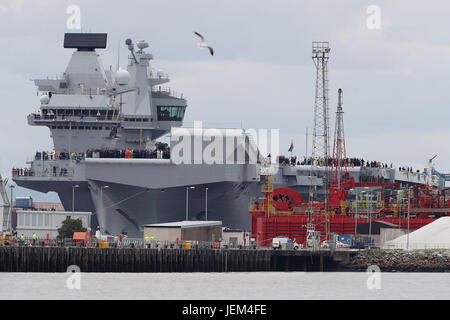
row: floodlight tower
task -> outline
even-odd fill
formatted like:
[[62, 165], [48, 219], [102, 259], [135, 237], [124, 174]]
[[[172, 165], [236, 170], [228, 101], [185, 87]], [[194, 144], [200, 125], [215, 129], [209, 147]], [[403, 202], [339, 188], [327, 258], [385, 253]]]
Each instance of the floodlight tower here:
[[335, 131], [334, 138], [333, 148], [332, 163], [332, 167], [330, 179], [330, 184], [335, 185], [339, 191], [341, 188], [341, 184], [345, 178], [347, 171], [344, 161], [346, 161], [346, 153], [344, 133], [343, 107], [343, 93], [342, 89], [338, 89], [338, 103], [336, 115]]
[[329, 42], [312, 42], [312, 58], [316, 67], [315, 105], [314, 106], [314, 125], [313, 130], [312, 153], [313, 160], [314, 158], [320, 159], [320, 166], [324, 166], [323, 177], [323, 187], [325, 199], [324, 199], [327, 204], [329, 185], [329, 167], [328, 163], [329, 159], [329, 126], [328, 103], [328, 64], [330, 48], [329, 46]]
[[[315, 230], [315, 224], [313, 218], [313, 210], [312, 203], [314, 196], [315, 187], [312, 182], [317, 170], [315, 167], [319, 166], [324, 168], [323, 172], [322, 185], [324, 193], [324, 198], [326, 214], [328, 210], [329, 184], [329, 171], [328, 167], [329, 155], [329, 133], [328, 98], [328, 71], [327, 67], [330, 49], [328, 42], [312, 42], [312, 58], [316, 67], [316, 80], [315, 93], [314, 116], [313, 138], [312, 145], [312, 166], [310, 176], [311, 182], [310, 186], [308, 210], [307, 235], [307, 247], [317, 247], [320, 243], [320, 233]], [[328, 239], [328, 232], [326, 232], [325, 238]]]

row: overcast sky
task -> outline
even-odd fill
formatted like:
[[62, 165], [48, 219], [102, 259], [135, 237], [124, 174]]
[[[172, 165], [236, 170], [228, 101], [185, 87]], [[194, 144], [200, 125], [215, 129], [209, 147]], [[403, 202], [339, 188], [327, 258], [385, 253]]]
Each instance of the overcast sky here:
[[[331, 49], [329, 65], [330, 113], [330, 133], [334, 133], [334, 116], [336, 109], [338, 87], [344, 90], [344, 118], [347, 155], [422, 169], [429, 158], [436, 154], [435, 167], [442, 172], [450, 172], [449, 91], [448, 81], [450, 66], [450, 2], [446, 0], [429, 2], [408, 0], [364, 1], [240, 0], [120, 1], [0, 0], [0, 62], [0, 83], [2, 98], [0, 172], [8, 178], [12, 167], [24, 167], [37, 150], [52, 150], [48, 128], [27, 126], [26, 115], [39, 109], [35, 86], [29, 79], [56, 75], [64, 71], [72, 51], [62, 47], [68, 16], [66, 10], [69, 5], [78, 5], [81, 10], [81, 31], [108, 32], [107, 50], [99, 50], [105, 69], [117, 65], [117, 54], [120, 41], [120, 65], [125, 68], [127, 50], [123, 43], [126, 38], [147, 40], [150, 44], [149, 50], [154, 56], [153, 67], [170, 73], [172, 88], [189, 98], [185, 125], [192, 125], [194, 120], [201, 120], [209, 127], [279, 128], [281, 151], [286, 153], [292, 138], [295, 153], [302, 158], [305, 153], [305, 129], [312, 131], [313, 117], [315, 72], [311, 54], [311, 41], [329, 41]], [[366, 22], [370, 15], [366, 11], [369, 5], [377, 5], [381, 11], [381, 29], [367, 29]], [[193, 30], [202, 33], [216, 52], [212, 58], [206, 50], [199, 49]]]

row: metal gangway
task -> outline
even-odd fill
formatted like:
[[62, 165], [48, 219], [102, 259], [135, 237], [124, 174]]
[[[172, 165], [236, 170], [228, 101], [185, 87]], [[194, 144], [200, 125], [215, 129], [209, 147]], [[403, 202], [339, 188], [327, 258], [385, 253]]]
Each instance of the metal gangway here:
[[11, 207], [11, 203], [9, 199], [7, 194], [6, 189], [7, 180], [3, 180], [2, 176], [0, 174], [0, 211], [2, 214], [3, 219], [2, 226], [2, 232], [10, 232], [11, 226], [10, 228]]

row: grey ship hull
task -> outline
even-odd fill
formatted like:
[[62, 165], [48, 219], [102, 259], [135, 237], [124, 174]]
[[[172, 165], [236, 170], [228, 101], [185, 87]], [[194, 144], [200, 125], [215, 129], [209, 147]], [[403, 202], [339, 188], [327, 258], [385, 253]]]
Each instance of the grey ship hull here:
[[250, 198], [260, 193], [258, 169], [256, 165], [247, 164], [237, 165], [173, 165], [170, 160], [157, 159], [153, 160], [97, 159], [90, 159], [79, 165], [84, 172], [93, 201], [99, 224], [107, 231], [114, 234], [126, 232], [131, 235], [142, 236], [142, 226], [146, 224], [184, 220], [186, 219], [186, 188], [193, 187], [188, 194], [189, 214], [188, 218], [194, 220], [205, 220], [206, 194], [207, 187], [208, 211], [208, 220], [221, 220], [224, 226], [249, 230], [250, 220], [248, 209]]
[[[260, 187], [258, 166], [250, 164], [214, 165], [173, 165], [170, 160], [156, 159], [87, 159], [80, 162], [65, 160], [34, 161], [31, 166], [34, 173], [42, 173], [34, 176], [16, 176], [14, 180], [21, 186], [42, 192], [56, 191], [69, 215], [71, 210], [93, 212], [92, 227], [101, 226], [105, 232], [112, 234], [126, 233], [134, 237], [142, 236], [143, 224], [177, 221], [186, 219], [186, 188], [193, 186], [189, 191], [189, 220], [205, 220], [206, 192], [207, 187], [208, 211], [208, 220], [221, 220], [224, 226], [249, 230], [250, 226], [249, 204], [251, 198], [260, 195]], [[48, 174], [54, 166], [58, 166], [58, 173], [62, 167], [67, 169], [69, 174], [65, 176], [53, 176]]]
[[[132, 237], [142, 237], [142, 226], [146, 224], [186, 220], [186, 186], [153, 190], [129, 185], [108, 183], [108, 189], [102, 189], [101, 201], [99, 194], [96, 198], [91, 197], [90, 189], [96, 188], [89, 186], [98, 182], [85, 183], [76, 182], [80, 187], [76, 188], [74, 211], [82, 211], [97, 212], [93, 217], [91, 227], [95, 229], [98, 225], [102, 225], [105, 232], [112, 234], [124, 233]], [[221, 220], [224, 226], [235, 228], [250, 229], [249, 203], [251, 198], [260, 195], [261, 184], [255, 182], [221, 182], [217, 183], [195, 185], [195, 189], [189, 190], [189, 220], [205, 220], [206, 195], [205, 188], [207, 188], [208, 209], [207, 220]], [[57, 192], [68, 215], [72, 209], [72, 188], [75, 182], [55, 182], [51, 184], [42, 181], [16, 180], [19, 185], [31, 189], [43, 192], [53, 191]]]
[[[146, 224], [186, 220], [186, 187], [168, 188], [164, 190], [147, 190], [142, 188], [118, 184], [111, 184], [109, 189], [103, 192], [103, 205], [107, 210], [98, 209], [97, 213], [100, 223], [105, 226], [105, 231], [113, 234], [124, 233], [133, 236], [142, 236], [142, 226]], [[205, 188], [208, 188], [208, 220], [221, 220], [224, 226], [236, 228], [250, 229], [250, 216], [248, 211], [250, 198], [259, 193], [259, 183], [246, 183], [220, 182], [221, 183], [195, 185], [195, 189], [189, 190], [188, 213], [188, 220], [205, 220], [206, 195]], [[122, 202], [112, 208], [107, 208], [113, 203]], [[122, 201], [127, 198], [131, 200]]]

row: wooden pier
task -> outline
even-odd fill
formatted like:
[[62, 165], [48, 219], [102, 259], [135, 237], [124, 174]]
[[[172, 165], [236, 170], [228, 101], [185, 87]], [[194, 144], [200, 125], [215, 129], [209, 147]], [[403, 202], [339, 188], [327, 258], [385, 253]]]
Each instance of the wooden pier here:
[[318, 250], [314, 251], [302, 250], [243, 250], [231, 249], [146, 249], [124, 248], [94, 248], [72, 247], [0, 247], [0, 272], [66, 272], [69, 266], [78, 266], [81, 272], [240, 272], [269, 271], [336, 271], [342, 268], [351, 259], [352, 251], [340, 251]]

